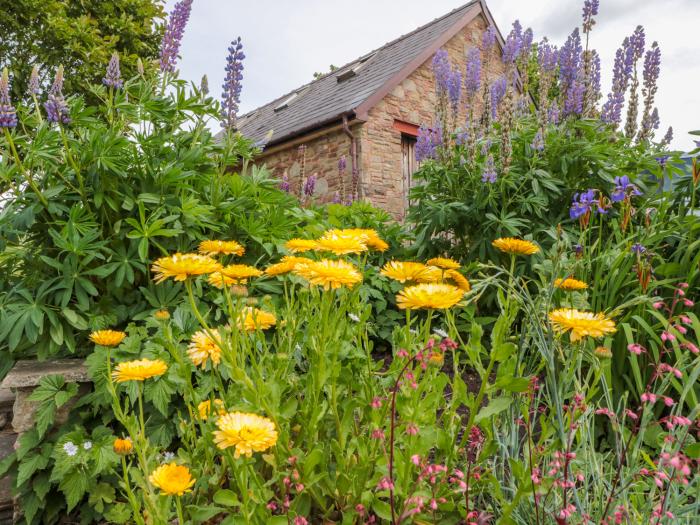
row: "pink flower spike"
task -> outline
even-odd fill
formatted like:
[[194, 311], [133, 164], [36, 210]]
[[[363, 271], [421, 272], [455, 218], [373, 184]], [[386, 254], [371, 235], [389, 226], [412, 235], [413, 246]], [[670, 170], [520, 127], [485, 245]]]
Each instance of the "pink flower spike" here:
[[689, 285], [687, 282], [683, 282], [679, 284], [679, 287], [682, 289], [686, 289], [690, 286]]
[[668, 407], [675, 405], [675, 400], [674, 402], [673, 398], [666, 396], [663, 397], [664, 404]]
[[662, 341], [674, 341], [676, 338], [673, 334], [667, 331], [663, 331], [661, 337]]
[[681, 316], [680, 317], [680, 321], [685, 324], [689, 325], [693, 322], [692, 321], [688, 316], [684, 315], [683, 315]]
[[408, 357], [409, 354], [408, 353], [405, 349], [399, 349], [397, 353], [397, 356], [400, 358], [404, 358]]
[[665, 306], [664, 302], [660, 301], [658, 301], [653, 303], [653, 308], [657, 309], [657, 310], [662, 308]]
[[695, 303], [691, 300], [686, 298], [683, 302], [686, 307], [693, 307]]
[[680, 333], [684, 335], [687, 333], [687, 329], [684, 326], [680, 325], [675, 325], [674, 328]]
[[417, 435], [418, 433], [418, 428], [415, 424], [411, 423], [409, 423], [406, 429], [406, 433], [409, 435]]
[[687, 342], [682, 344], [681, 347], [688, 349], [691, 353], [696, 354], [700, 353], [700, 350], [695, 344]]
[[415, 454], [411, 456], [411, 461], [414, 465], [419, 466], [421, 462], [421, 459], [420, 455], [416, 454]]
[[639, 355], [645, 352], [645, 348], [640, 345], [635, 343], [636, 344], [629, 344], [627, 348], [632, 353], [636, 355]]
[[374, 397], [370, 405], [373, 409], [377, 409], [381, 407], [382, 403], [382, 399], [378, 397]]

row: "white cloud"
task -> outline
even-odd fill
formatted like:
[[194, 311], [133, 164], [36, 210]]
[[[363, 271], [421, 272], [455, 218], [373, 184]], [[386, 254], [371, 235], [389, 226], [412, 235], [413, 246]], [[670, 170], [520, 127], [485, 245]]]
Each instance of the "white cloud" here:
[[[316, 0], [259, 0], [252, 2], [225, 0], [194, 0], [192, 13], [182, 45], [181, 78], [198, 81], [204, 73], [208, 75], [212, 94], [217, 95], [223, 82], [226, 51], [229, 41], [240, 35], [243, 40], [247, 57], [245, 63], [242, 111], [253, 109], [311, 80], [314, 72], [327, 70], [330, 64], [341, 65], [460, 6], [465, 0]], [[656, 39], [662, 48], [662, 71], [657, 101], [664, 131], [669, 124], [675, 128], [674, 148], [689, 149], [694, 144], [686, 132], [700, 127], [700, 98], [697, 94], [700, 83], [700, 42], [696, 36], [696, 21], [700, 19], [700, 0], [601, 0], [600, 13], [593, 35], [592, 46], [598, 50], [602, 57], [604, 93], [608, 89], [615, 50], [639, 23], [645, 27], [648, 43]], [[536, 39], [546, 36], [560, 45], [579, 21], [583, 0], [486, 0], [502, 32], [507, 33], [513, 20], [518, 18], [525, 27], [532, 26]], [[165, 9], [170, 10], [176, 0], [167, 0]]]

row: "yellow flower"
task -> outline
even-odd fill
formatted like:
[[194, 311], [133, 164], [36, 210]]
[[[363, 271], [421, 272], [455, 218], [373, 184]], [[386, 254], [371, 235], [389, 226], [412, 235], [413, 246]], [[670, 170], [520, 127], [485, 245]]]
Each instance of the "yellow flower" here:
[[243, 455], [250, 457], [253, 452], [261, 452], [275, 445], [277, 441], [278, 435], [274, 424], [270, 419], [249, 413], [233, 412], [220, 416], [216, 423], [219, 430], [214, 431], [214, 439], [217, 446], [222, 450], [231, 447], [235, 447], [234, 456], [237, 458]]
[[[206, 400], [198, 404], [198, 410], [201, 420], [207, 420], [211, 412], [211, 400]], [[217, 410], [218, 415], [223, 415], [226, 413], [224, 408], [224, 404], [222, 400], [218, 398], [214, 400], [214, 404]]]
[[193, 334], [192, 338], [187, 350], [188, 356], [195, 366], [200, 366], [205, 367], [208, 359], [211, 358], [213, 366], [219, 365], [221, 358], [221, 348], [214, 338], [221, 340], [220, 332], [216, 329], [212, 329], [213, 339], [204, 329]]
[[339, 235], [351, 236], [355, 236], [363, 240], [363, 241], [368, 247], [381, 252], [385, 251], [390, 247], [385, 241], [381, 239], [376, 231], [372, 229], [365, 229], [353, 228], [354, 229], [331, 230]]
[[470, 283], [466, 277], [456, 270], [450, 269], [445, 271], [445, 279], [452, 281], [457, 287], [466, 292], [468, 292], [472, 289]]
[[132, 452], [133, 448], [133, 444], [131, 439], [132, 438], [128, 437], [124, 439], [118, 438], [114, 439], [113, 448], [114, 452], [120, 455], [127, 455]]
[[238, 327], [247, 331], [253, 331], [257, 329], [265, 330], [275, 325], [276, 323], [276, 318], [274, 314], [255, 308], [249, 306], [244, 308], [239, 317], [238, 323]]
[[263, 272], [251, 266], [242, 264], [234, 264], [222, 268], [218, 273], [227, 279], [222, 280], [228, 286], [232, 284], [245, 284], [249, 278], [261, 276]]
[[231, 287], [238, 284], [238, 279], [234, 279], [225, 275], [220, 271], [209, 275], [207, 280], [209, 284], [217, 288], [222, 289], [227, 287]]
[[317, 246], [316, 240], [298, 239], [290, 239], [285, 245], [286, 248], [293, 253], [297, 253], [315, 250]]
[[313, 262], [311, 259], [293, 256], [284, 256], [280, 262], [269, 266], [264, 272], [266, 275], [273, 276], [280, 275], [292, 272], [296, 267], [298, 265]]
[[445, 271], [440, 268], [436, 266], [426, 266], [424, 272], [417, 277], [416, 281], [420, 283], [438, 283], [442, 282], [444, 275]]
[[407, 287], [402, 290], [396, 297], [397, 305], [400, 309], [418, 309], [422, 308], [439, 309], [444, 309], [452, 307], [460, 301], [463, 297], [464, 291], [453, 285], [425, 283]]
[[323, 286], [325, 290], [332, 289], [336, 289], [345, 286], [351, 287], [363, 280], [362, 276], [355, 266], [348, 262], [343, 260], [329, 260], [325, 259], [320, 261], [314, 261], [307, 264], [301, 264], [296, 266], [294, 273], [300, 276], [314, 285]]
[[170, 314], [168, 310], [166, 309], [160, 309], [154, 313], [154, 317], [158, 320], [166, 320], [170, 318]]
[[451, 269], [455, 270], [460, 268], [460, 264], [456, 261], [450, 258], [435, 257], [427, 261], [428, 265], [436, 266], [443, 269]]
[[91, 333], [89, 337], [90, 340], [97, 345], [108, 347], [116, 347], [121, 343], [127, 334], [121, 331], [107, 330], [99, 330]]
[[340, 230], [332, 230], [325, 233], [316, 243], [315, 251], [333, 252], [336, 255], [343, 255], [367, 251], [368, 247], [366, 243], [367, 237], [363, 236], [343, 234]]
[[499, 250], [506, 253], [517, 255], [531, 255], [539, 252], [541, 250], [537, 245], [530, 241], [513, 238], [500, 238], [493, 241], [492, 245]]
[[150, 483], [161, 490], [165, 495], [176, 495], [181, 496], [187, 492], [191, 492], [191, 488], [194, 484], [196, 480], [192, 478], [189, 469], [185, 466], [178, 465], [172, 461], [172, 463], [161, 465], [153, 471], [149, 477]]
[[196, 254], [184, 254], [176, 253], [175, 255], [158, 259], [152, 266], [152, 271], [156, 274], [155, 279], [156, 283], [160, 283], [171, 277], [176, 281], [185, 281], [188, 277], [212, 273], [221, 269], [221, 265], [216, 261], [210, 257]]
[[570, 338], [572, 342], [576, 342], [586, 336], [599, 337], [616, 331], [615, 323], [602, 313], [595, 314], [591, 312], [580, 311], [576, 309], [570, 309], [565, 308], [555, 310], [549, 313], [549, 319], [552, 324], [554, 330], [559, 333], [564, 333], [570, 330], [571, 332]]
[[587, 283], [573, 278], [568, 277], [564, 279], [558, 278], [554, 281], [554, 286], [563, 290], [569, 291], [573, 291], [587, 289], [588, 287]]
[[391, 262], [385, 264], [380, 273], [385, 276], [402, 283], [409, 281], [417, 281], [429, 271], [428, 267], [422, 263], [412, 262], [391, 261]]
[[117, 364], [112, 374], [113, 379], [119, 383], [130, 381], [143, 381], [149, 378], [162, 375], [167, 371], [167, 364], [163, 361], [159, 359], [154, 360], [146, 359], [134, 360]]
[[244, 247], [235, 241], [205, 240], [200, 243], [198, 250], [202, 255], [208, 255], [212, 256], [218, 254], [230, 255], [231, 254], [241, 256], [245, 253]]

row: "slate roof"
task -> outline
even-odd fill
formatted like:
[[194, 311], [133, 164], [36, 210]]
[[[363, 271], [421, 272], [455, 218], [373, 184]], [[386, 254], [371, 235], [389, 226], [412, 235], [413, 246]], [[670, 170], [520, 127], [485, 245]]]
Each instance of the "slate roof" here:
[[[333, 121], [339, 120], [344, 114], [348, 114], [382, 87], [391, 78], [461, 19], [469, 8], [480, 2], [473, 0], [467, 4], [361, 57], [330, 73], [240, 117], [237, 126], [243, 135], [255, 141], [261, 141], [270, 130], [274, 132], [270, 144], [283, 142], [291, 137]], [[275, 110], [296, 93], [295, 97], [282, 109]], [[351, 77], [339, 82], [338, 77], [345, 74]], [[350, 72], [361, 65], [354, 75]]]

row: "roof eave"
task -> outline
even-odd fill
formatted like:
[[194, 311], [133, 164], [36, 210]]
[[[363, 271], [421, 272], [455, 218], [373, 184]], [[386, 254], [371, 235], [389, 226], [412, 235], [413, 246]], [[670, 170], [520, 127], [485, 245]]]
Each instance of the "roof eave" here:
[[294, 140], [300, 136], [319, 130], [332, 124], [342, 122], [344, 116], [355, 122], [359, 121], [363, 122], [367, 120], [358, 117], [355, 110], [347, 110], [349, 111], [344, 111], [332, 117], [315, 121], [286, 135], [275, 137], [273, 133], [273, 138], [265, 145], [265, 149], [280, 145]]

